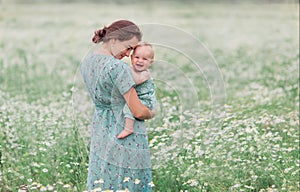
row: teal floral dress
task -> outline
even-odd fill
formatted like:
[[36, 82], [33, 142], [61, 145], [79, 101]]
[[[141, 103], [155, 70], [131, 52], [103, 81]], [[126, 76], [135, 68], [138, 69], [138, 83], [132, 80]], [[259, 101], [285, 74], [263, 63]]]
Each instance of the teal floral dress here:
[[117, 139], [117, 135], [124, 129], [125, 119], [123, 109], [126, 103], [123, 96], [129, 89], [135, 85], [130, 68], [128, 65], [112, 56], [95, 54], [88, 54], [82, 62], [80, 70], [87, 88], [95, 107], [95, 111], [92, 126], [87, 185], [88, 191], [100, 191], [109, 190], [113, 191], [122, 190], [128, 190], [131, 192], [145, 192], [152, 191], [152, 181], [150, 155], [148, 143], [148, 138], [144, 121], [136, 121], [134, 127], [135, 133], [123, 139]]

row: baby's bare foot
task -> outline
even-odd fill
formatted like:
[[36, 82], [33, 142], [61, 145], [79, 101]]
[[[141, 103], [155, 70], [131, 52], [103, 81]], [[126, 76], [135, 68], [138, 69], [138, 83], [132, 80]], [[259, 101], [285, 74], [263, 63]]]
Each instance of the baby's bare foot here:
[[122, 139], [130, 135], [134, 132], [132, 128], [132, 130], [128, 129], [124, 129], [117, 137], [118, 139]]

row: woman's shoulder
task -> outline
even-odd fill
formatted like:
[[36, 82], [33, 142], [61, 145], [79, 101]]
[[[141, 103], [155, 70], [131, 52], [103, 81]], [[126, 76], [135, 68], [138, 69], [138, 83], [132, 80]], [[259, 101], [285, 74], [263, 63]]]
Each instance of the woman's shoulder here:
[[110, 61], [112, 62], [109, 62], [110, 69], [114, 69], [118, 71], [119, 70], [130, 70], [130, 66], [126, 63], [118, 59], [115, 58]]
[[113, 59], [114, 58], [113, 56], [105, 55], [90, 53], [89, 53], [83, 58], [82, 63], [104, 63], [108, 61]]
[[111, 64], [114, 65], [121, 66], [125, 66], [129, 68], [130, 68], [128, 64], [121, 60], [117, 59], [113, 57]]
[[95, 54], [91, 54], [87, 56], [88, 58], [93, 60], [99, 63], [99, 62], [101, 63], [105, 63], [105, 65], [112, 66], [112, 67], [119, 66], [127, 66], [125, 67], [129, 66], [124, 62], [120, 60], [115, 58], [116, 57], [109, 55]]
[[117, 60], [112, 56], [111, 55], [97, 54], [92, 53], [88, 55], [89, 58], [94, 60], [98, 62], [110, 62], [114, 60]]

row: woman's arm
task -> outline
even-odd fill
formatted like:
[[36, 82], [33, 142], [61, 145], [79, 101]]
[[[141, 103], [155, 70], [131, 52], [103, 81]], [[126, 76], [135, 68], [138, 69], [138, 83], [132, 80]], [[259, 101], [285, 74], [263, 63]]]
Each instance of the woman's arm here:
[[152, 111], [141, 103], [137, 95], [135, 88], [132, 87], [132, 88], [123, 95], [127, 103], [127, 104], [135, 117], [139, 119], [151, 119], [154, 115], [154, 111]]

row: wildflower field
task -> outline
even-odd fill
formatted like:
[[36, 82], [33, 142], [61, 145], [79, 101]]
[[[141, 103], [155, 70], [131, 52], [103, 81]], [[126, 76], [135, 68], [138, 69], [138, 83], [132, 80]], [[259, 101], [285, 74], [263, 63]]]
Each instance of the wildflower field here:
[[[236, 4], [224, 3], [207, 4], [191, 0], [187, 3], [173, 2], [115, 3], [89, 4], [41, 4], [14, 4], [0, 0], [0, 173], [0, 192], [19, 191], [84, 191], [87, 174], [90, 129], [94, 109], [89, 99], [78, 69], [82, 59], [92, 46], [91, 39], [94, 31], [118, 19], [129, 19], [140, 25], [145, 31], [144, 40], [151, 42], [155, 40], [155, 62], [151, 69], [156, 85], [156, 94], [158, 102], [155, 119], [147, 121], [153, 171], [153, 191], [167, 192], [186, 191], [190, 192], [207, 191], [217, 192], [232, 191], [285, 191], [292, 192], [299, 191], [299, 4], [241, 3]], [[201, 55], [193, 55], [198, 46], [202, 49]]]

